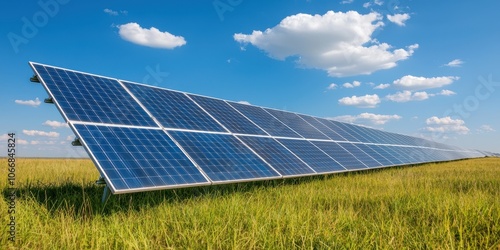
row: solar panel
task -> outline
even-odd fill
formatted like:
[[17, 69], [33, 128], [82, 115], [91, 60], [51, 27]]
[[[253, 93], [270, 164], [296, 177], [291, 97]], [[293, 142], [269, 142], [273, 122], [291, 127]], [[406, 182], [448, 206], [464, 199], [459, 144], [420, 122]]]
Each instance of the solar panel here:
[[39, 75], [42, 83], [60, 109], [61, 113], [69, 120], [76, 121], [143, 126], [158, 126], [140, 106], [126, 91], [117, 80], [53, 67], [40, 64], [32, 63], [32, 66], [36, 74]]
[[282, 176], [295, 176], [311, 174], [317, 173], [302, 161], [295, 155], [284, 147], [277, 141], [274, 138], [264, 137], [240, 136], [239, 138], [246, 144], [251, 148], [258, 154], [267, 162], [273, 166]]
[[361, 144], [345, 143], [339, 143], [341, 146], [356, 156], [356, 158], [365, 164], [368, 168], [379, 167], [383, 165], [371, 156], [359, 148], [360, 147], [356, 146]]
[[331, 139], [335, 141], [346, 141], [346, 139], [342, 137], [336, 132], [331, 129], [324, 124], [318, 119], [314, 117], [310, 116], [304, 115], [299, 114], [300, 117], [320, 131], [322, 133], [327, 136]]
[[423, 139], [291, 112], [243, 104], [104, 77], [36, 63], [30, 63], [38, 79], [43, 85], [52, 100], [91, 157], [104, 180], [113, 193], [122, 193], [183, 187], [323, 174], [397, 165], [460, 159], [495, 154], [463, 149]]
[[224, 101], [212, 98], [203, 97], [194, 95], [189, 95], [191, 99], [192, 99], [208, 112], [232, 133], [248, 134], [263, 135], [267, 134], [261, 129], [254, 124], [232, 107]]
[[326, 140], [331, 139], [325, 135], [297, 115], [293, 113], [270, 109], [266, 108], [265, 110], [297, 133], [301, 135], [302, 137], [310, 139], [322, 139]]
[[183, 93], [148, 86], [122, 81], [123, 83], [131, 92], [161, 124], [164, 128], [174, 128], [194, 130], [209, 131], [226, 132], [226, 130], [204, 111]]
[[312, 143], [306, 140], [288, 139], [279, 139], [280, 143], [281, 143], [287, 148], [300, 158], [306, 163], [314, 170], [318, 173], [322, 173], [337, 172], [345, 170], [345, 168], [332, 158], [322, 151]]
[[231, 106], [235, 108], [253, 122], [263, 129], [269, 134], [273, 136], [289, 137], [296, 138], [300, 138], [302, 137], [292, 130], [280, 121], [271, 115], [263, 109], [259, 107], [243, 104], [231, 102], [228, 102]]
[[232, 182], [240, 180], [277, 178], [281, 176], [234, 136], [227, 134], [199, 133], [195, 132], [169, 131], [172, 136], [207, 175], [213, 182]]
[[92, 125], [88, 124], [75, 124], [74, 127], [94, 158], [102, 175], [108, 178], [111, 189], [116, 193], [136, 191], [143, 189], [159, 189], [183, 186], [204, 185], [211, 183], [205, 177], [167, 135], [164, 131], [157, 129], [148, 129]]
[[316, 141], [312, 143], [338, 162], [345, 168], [349, 170], [354, 170], [365, 169], [368, 167], [364, 163], [359, 160], [350, 152], [335, 142], [321, 141]]

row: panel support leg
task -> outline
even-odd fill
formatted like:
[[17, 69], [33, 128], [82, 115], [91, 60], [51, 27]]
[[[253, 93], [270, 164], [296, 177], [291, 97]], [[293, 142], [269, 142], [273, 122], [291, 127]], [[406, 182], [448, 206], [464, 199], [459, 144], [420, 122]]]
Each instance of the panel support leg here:
[[104, 188], [102, 199], [102, 203], [104, 204], [109, 197], [110, 195], [110, 191], [109, 187], [106, 182], [104, 178], [101, 176], [96, 182], [96, 184], [102, 185], [103, 184], [105, 185]]
[[105, 185], [102, 198], [101, 202], [104, 204], [109, 197], [110, 195], [110, 190], [108, 186], [109, 185]]

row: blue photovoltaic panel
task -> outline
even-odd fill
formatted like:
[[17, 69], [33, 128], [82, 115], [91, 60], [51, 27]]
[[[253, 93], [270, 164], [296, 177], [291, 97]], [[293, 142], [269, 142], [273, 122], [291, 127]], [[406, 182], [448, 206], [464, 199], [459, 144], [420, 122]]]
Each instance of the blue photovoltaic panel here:
[[175, 128], [193, 130], [210, 131], [225, 132], [225, 129], [221, 126], [183, 93], [137, 84], [122, 81], [122, 82], [159, 122], [164, 128]]
[[242, 143], [233, 135], [174, 131], [168, 131], [172, 136], [207, 175], [213, 182], [230, 181], [236, 181], [267, 178], [277, 178], [282, 176], [277, 173], [247, 147]]
[[273, 136], [289, 137], [296, 138], [301, 138], [301, 136], [296, 133], [281, 122], [268, 113], [262, 108], [255, 106], [237, 103], [231, 102], [227, 102], [235, 108], [269, 134]]
[[248, 134], [263, 135], [267, 135], [263, 130], [256, 126], [223, 100], [221, 100], [193, 95], [190, 95], [190, 97], [224, 126], [232, 133]]
[[388, 157], [390, 157], [387, 154], [382, 152], [377, 149], [373, 148], [366, 144], [356, 144], [357, 147], [364, 152], [380, 163], [383, 166], [391, 166], [396, 164], [394, 163], [387, 158]]
[[113, 192], [129, 192], [135, 189], [163, 189], [177, 186], [206, 185], [210, 183], [195, 166], [167, 135], [164, 131], [157, 129], [147, 129], [103, 126], [76, 124], [74, 126], [84, 144], [92, 154], [93, 159], [97, 162], [101, 172], [107, 179], [107, 183], [110, 184]]
[[352, 142], [359, 142], [359, 140], [357, 139], [342, 127], [339, 127], [340, 122], [338, 122], [326, 119], [317, 119], [319, 120], [325, 125], [337, 133], [342, 137], [346, 139], [347, 141]]
[[329, 138], [323, 134], [318, 130], [301, 118], [296, 114], [288, 112], [277, 110], [265, 108], [266, 111], [278, 119], [297, 133], [301, 135], [302, 137], [310, 139], [318, 139], [329, 140]]
[[404, 164], [404, 163], [396, 153], [397, 152], [391, 151], [389, 146], [375, 145], [368, 145], [369, 147], [378, 152], [396, 165], [399, 165]]
[[354, 139], [353, 141], [356, 140], [360, 142], [368, 142], [368, 140], [363, 136], [365, 135], [361, 135], [355, 130], [357, 130], [355, 125], [351, 124], [343, 123], [334, 121], [330, 121], [346, 132], [351, 135]]
[[306, 163], [313, 169], [318, 173], [324, 173], [342, 171], [346, 169], [310, 142], [306, 140], [282, 139], [278, 139], [282, 144], [296, 155]]
[[79, 121], [100, 123], [158, 127], [157, 125], [132, 97], [125, 90], [118, 81], [108, 78], [96, 76], [34, 63], [32, 63], [32, 66], [42, 82], [60, 108], [62, 113], [71, 121]]
[[320, 123], [320, 118], [316, 118], [311, 116], [303, 115], [300, 114], [298, 115], [306, 121], [331, 139], [335, 141], [346, 141], [346, 139], [342, 137], [337, 133], [325, 125], [321, 122]]
[[379, 167], [383, 165], [362, 150], [355, 145], [359, 145], [358, 144], [348, 143], [342, 143], [342, 142], [338, 144], [348, 151], [352, 154], [359, 160], [365, 164], [368, 168]]
[[291, 176], [311, 174], [315, 173], [314, 171], [301, 161], [294, 155], [273, 138], [265, 137], [261, 137], [239, 136], [240, 139], [251, 148], [279, 172], [282, 176]]
[[335, 142], [321, 141], [316, 141], [312, 143], [338, 162], [345, 168], [349, 170], [364, 169], [368, 167], [355, 157], [355, 156]]

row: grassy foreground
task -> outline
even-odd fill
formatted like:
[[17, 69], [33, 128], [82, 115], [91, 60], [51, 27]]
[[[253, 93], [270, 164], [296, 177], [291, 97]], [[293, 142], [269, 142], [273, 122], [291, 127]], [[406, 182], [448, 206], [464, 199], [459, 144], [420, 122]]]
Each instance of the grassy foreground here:
[[7, 200], [8, 192], [6, 167], [0, 169], [0, 183], [3, 193], [0, 209], [1, 224], [0, 249], [297, 249], [374, 249], [500, 249], [500, 158], [485, 158], [410, 167], [401, 167], [371, 171], [294, 179], [151, 192], [111, 196], [105, 205], [100, 202], [103, 188], [93, 183], [99, 176], [91, 160], [73, 159], [17, 159], [16, 243], [9, 243], [7, 225], [9, 221]]

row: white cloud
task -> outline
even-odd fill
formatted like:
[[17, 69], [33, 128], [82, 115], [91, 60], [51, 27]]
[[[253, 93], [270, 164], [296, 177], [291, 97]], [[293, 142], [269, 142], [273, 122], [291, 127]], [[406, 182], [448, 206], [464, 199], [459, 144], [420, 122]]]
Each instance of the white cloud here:
[[251, 105], [251, 103], [247, 101], [238, 101], [237, 103], [248, 105]]
[[21, 139], [17, 139], [16, 142], [17, 144], [22, 145], [27, 145], [30, 143], [26, 140]]
[[343, 86], [345, 88], [353, 88], [358, 87], [362, 84], [358, 81], [354, 81], [351, 83], [347, 83], [349, 82], [344, 83]]
[[434, 116], [427, 119], [425, 124], [429, 125], [422, 130], [424, 130], [429, 132], [442, 133], [468, 134], [470, 130], [469, 128], [465, 126], [465, 122], [463, 120], [459, 119], [453, 119], [449, 116], [440, 118]]
[[181, 36], [175, 36], [168, 32], [163, 32], [154, 27], [152, 27], [149, 29], [142, 28], [139, 24], [135, 23], [126, 23], [128, 24], [118, 25], [120, 38], [130, 42], [141, 45], [155, 48], [170, 49], [181, 46], [185, 45], [186, 43], [185, 39]]
[[344, 0], [339, 3], [341, 4], [350, 4], [354, 2], [354, 0]]
[[73, 141], [75, 137], [70, 135], [69, 134], [66, 138], [66, 141]]
[[376, 5], [380, 6], [384, 4], [385, 3], [381, 0], [375, 0], [375, 2], [374, 0], [372, 4], [372, 2], [367, 2], [363, 4], [364, 9], [365, 8], [368, 8], [374, 5]]
[[124, 10], [116, 11], [111, 9], [105, 8], [103, 11], [108, 14], [112, 16], [118, 16], [120, 14], [124, 14], [124, 15], [128, 14], [128, 11]]
[[401, 91], [403, 92], [398, 92], [394, 94], [388, 95], [385, 98], [391, 101], [396, 102], [403, 102], [416, 101], [420, 101], [425, 100], [429, 98], [429, 94], [425, 92], [417, 92], [413, 93], [410, 91]]
[[380, 84], [376, 86], [375, 85], [374, 89], [385, 89], [391, 86], [389, 85], [391, 84]]
[[328, 90], [332, 90], [336, 89], [338, 85], [334, 83], [331, 83], [327, 88]]
[[48, 132], [36, 130], [23, 130], [23, 134], [31, 136], [36, 136], [53, 137], [59, 137], [60, 134], [56, 132]]
[[438, 95], [449, 96], [457, 94], [453, 91], [449, 90], [443, 90], [436, 95]]
[[476, 130], [480, 133], [495, 132], [496, 130], [494, 129], [489, 125], [484, 124], [486, 125], [482, 125]]
[[348, 115], [334, 117], [335, 120], [347, 122], [352, 123], [357, 123], [355, 122], [363, 123], [363, 124], [367, 122], [376, 125], [383, 125], [392, 120], [398, 120], [402, 118], [401, 116], [397, 115], [385, 115], [369, 113], [362, 113], [356, 116]]
[[459, 59], [455, 59], [453, 60], [443, 66], [452, 67], [459, 67], [463, 65], [461, 64], [465, 63], [461, 60]]
[[105, 11], [104, 12], [108, 14], [113, 16], [117, 16], [118, 14], [118, 12], [107, 8], [103, 10]]
[[405, 22], [409, 19], [410, 19], [410, 15], [406, 13], [403, 14], [387, 15], [387, 19], [391, 22], [392, 22], [398, 25], [399, 26], [405, 26]]
[[17, 104], [30, 106], [34, 107], [38, 107], [41, 103], [41, 102], [38, 97], [34, 100], [15, 100], [16, 105]]
[[298, 14], [286, 17], [277, 26], [261, 31], [255, 30], [250, 34], [244, 34], [240, 33], [234, 34], [234, 39], [238, 42], [244, 44], [249, 43], [266, 52], [270, 57], [280, 60], [284, 60], [289, 57], [297, 58], [296, 62], [303, 67], [321, 69], [327, 71], [329, 75], [339, 77], [366, 74], [370, 74], [376, 71], [395, 67], [398, 61], [404, 60], [410, 57], [419, 44], [410, 45], [405, 49], [393, 49], [388, 43], [374, 43], [375, 40], [371, 37], [374, 31], [384, 25], [380, 14], [374, 12], [364, 15], [355, 11], [339, 12], [329, 11], [323, 15]]
[[455, 81], [459, 79], [459, 77], [453, 76], [433, 77], [429, 78], [423, 77], [418, 77], [410, 75], [406, 75], [401, 78], [394, 81], [393, 84], [395, 86], [403, 89], [414, 90], [418, 90], [434, 88], [438, 88], [447, 85], [451, 84]]
[[46, 121], [41, 125], [49, 126], [53, 128], [54, 129], [58, 128], [69, 127], [67, 123], [56, 121], [46, 120], [48, 121]]
[[346, 97], [342, 98], [338, 100], [339, 104], [349, 106], [355, 106], [363, 108], [374, 108], [381, 102], [379, 96], [375, 94], [373, 95], [358, 96]]

